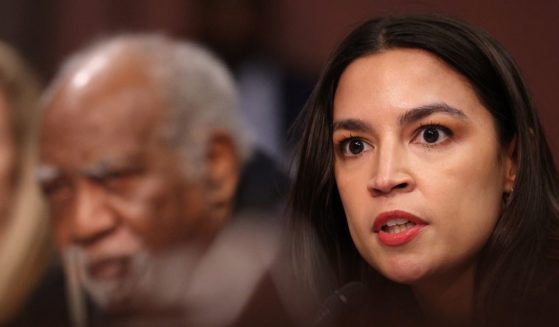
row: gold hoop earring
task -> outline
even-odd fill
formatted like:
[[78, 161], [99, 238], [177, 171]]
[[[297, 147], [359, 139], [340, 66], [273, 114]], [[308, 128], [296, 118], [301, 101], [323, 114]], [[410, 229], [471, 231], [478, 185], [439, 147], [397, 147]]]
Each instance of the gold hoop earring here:
[[512, 198], [512, 194], [514, 191], [514, 187], [513, 189], [512, 187], [510, 192], [504, 192], [503, 195], [503, 204], [505, 208], [509, 206]]

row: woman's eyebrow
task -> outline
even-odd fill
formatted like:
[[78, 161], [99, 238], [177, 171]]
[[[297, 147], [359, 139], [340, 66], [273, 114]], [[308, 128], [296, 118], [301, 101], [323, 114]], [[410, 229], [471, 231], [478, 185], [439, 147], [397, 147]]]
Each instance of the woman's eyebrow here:
[[[435, 113], [445, 113], [461, 119], [466, 119], [468, 118], [464, 112], [445, 103], [436, 103], [432, 104], [426, 105], [411, 109], [402, 114], [399, 119], [400, 125], [405, 125], [417, 121]], [[346, 119], [333, 122], [333, 131], [340, 129], [359, 132], [368, 132], [374, 130], [369, 123], [359, 119]]]
[[359, 132], [367, 132], [372, 130], [372, 127], [367, 123], [361, 120], [357, 119], [344, 119], [346, 120], [335, 121], [333, 124], [333, 131], [340, 129]]
[[464, 112], [447, 104], [443, 103], [437, 103], [418, 107], [405, 112], [402, 116], [401, 114], [399, 121], [402, 126], [419, 120], [424, 118], [435, 113], [445, 113], [461, 119], [468, 119]]

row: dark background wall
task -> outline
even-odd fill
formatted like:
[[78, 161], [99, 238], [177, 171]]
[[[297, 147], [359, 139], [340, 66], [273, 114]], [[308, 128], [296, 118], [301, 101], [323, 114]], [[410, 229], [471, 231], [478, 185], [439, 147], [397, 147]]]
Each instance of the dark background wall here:
[[[246, 0], [5, 0], [0, 0], [0, 39], [7, 41], [19, 49], [47, 83], [63, 57], [94, 39], [118, 32], [157, 31], [176, 36], [205, 41], [215, 32], [221, 29], [230, 32], [229, 37], [236, 37], [234, 32], [245, 33], [247, 29], [252, 29], [254, 40], [260, 50], [289, 70], [313, 80], [334, 45], [351, 29], [366, 18], [379, 15], [415, 12], [436, 12], [451, 15], [470, 22], [486, 30], [499, 40], [512, 54], [517, 61], [527, 81], [541, 116], [556, 159], [559, 159], [559, 128], [554, 127], [559, 121], [559, 110], [556, 105], [559, 81], [559, 39], [557, 20], [559, 16], [559, 1], [549, 0], [518, 1], [506, 0], [496, 1], [468, 0], [451, 1], [445, 0], [329, 0], [272, 0], [266, 1]], [[247, 18], [243, 3], [256, 4], [258, 17]], [[213, 12], [215, 3], [228, 5], [219, 7], [219, 13]]]

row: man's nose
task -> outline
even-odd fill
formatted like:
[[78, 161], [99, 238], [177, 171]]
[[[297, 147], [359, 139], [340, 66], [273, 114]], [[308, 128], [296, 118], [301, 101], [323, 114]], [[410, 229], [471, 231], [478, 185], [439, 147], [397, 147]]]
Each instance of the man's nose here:
[[71, 219], [72, 223], [71, 230], [73, 241], [80, 244], [85, 245], [92, 243], [110, 234], [117, 226], [117, 219], [114, 213], [108, 205], [105, 192], [102, 187], [90, 181], [83, 181], [77, 186], [73, 211]]
[[404, 193], [412, 191], [415, 187], [415, 181], [412, 176], [411, 165], [409, 162], [408, 154], [404, 146], [396, 142], [388, 142], [379, 146], [373, 167], [373, 172], [367, 184], [368, 191], [374, 196], [384, 196], [396, 193]]

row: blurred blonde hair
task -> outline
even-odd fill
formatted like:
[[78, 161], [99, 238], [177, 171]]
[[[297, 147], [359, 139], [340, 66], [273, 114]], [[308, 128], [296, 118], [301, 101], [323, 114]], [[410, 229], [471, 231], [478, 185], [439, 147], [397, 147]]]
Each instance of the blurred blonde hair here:
[[3, 221], [0, 236], [0, 324], [6, 321], [16, 314], [36, 284], [48, 263], [52, 252], [50, 243], [50, 227], [34, 176], [34, 165], [36, 154], [35, 148], [37, 112], [37, 103], [39, 95], [39, 83], [27, 66], [13, 49], [4, 43], [0, 42], [0, 90], [6, 98], [8, 114], [15, 144], [15, 157], [12, 173], [13, 192], [8, 217], [0, 217]]

